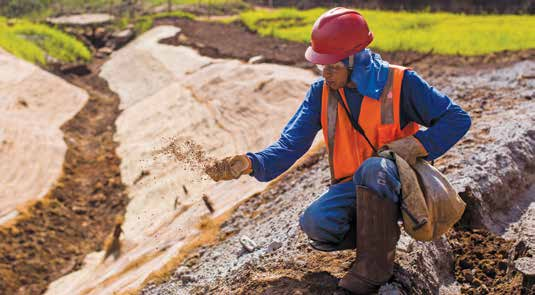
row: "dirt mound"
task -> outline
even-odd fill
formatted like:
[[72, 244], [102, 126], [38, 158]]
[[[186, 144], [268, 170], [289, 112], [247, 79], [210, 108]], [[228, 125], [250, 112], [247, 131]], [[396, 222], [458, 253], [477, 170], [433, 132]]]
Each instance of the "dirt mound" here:
[[522, 280], [514, 279], [516, 275], [515, 271], [509, 268], [513, 267], [509, 265], [511, 260], [510, 254], [514, 245], [514, 241], [508, 241], [489, 232], [484, 230], [460, 230], [451, 233], [448, 237], [448, 239], [453, 248], [453, 252], [456, 256], [455, 261], [455, 276], [458, 282], [466, 285], [461, 288], [462, 294], [520, 294]]
[[84, 258], [87, 253], [100, 249], [105, 238], [113, 228], [115, 217], [124, 213], [127, 201], [119, 167], [120, 160], [115, 153], [117, 144], [113, 139], [115, 128], [114, 122], [118, 115], [118, 98], [105, 87], [105, 82], [93, 83], [97, 76], [91, 75], [85, 78], [67, 77], [73, 83], [88, 90], [90, 97], [85, 106], [70, 120], [62, 126], [67, 149], [62, 174], [48, 194], [43, 199], [30, 206], [8, 227], [0, 228], [0, 290], [6, 294], [36, 294], [43, 293], [51, 281], [80, 267]]

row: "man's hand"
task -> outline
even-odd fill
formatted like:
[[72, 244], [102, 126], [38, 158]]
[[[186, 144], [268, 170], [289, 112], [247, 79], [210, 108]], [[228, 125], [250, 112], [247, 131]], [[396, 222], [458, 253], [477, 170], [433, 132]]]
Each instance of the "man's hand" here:
[[413, 136], [409, 136], [389, 143], [380, 148], [380, 151], [389, 150], [393, 151], [406, 161], [411, 165], [415, 164], [417, 158], [424, 157], [428, 155], [428, 153], [420, 142]]
[[215, 181], [226, 180], [230, 180], [239, 178], [242, 174], [248, 174], [252, 172], [252, 164], [250, 159], [245, 155], [235, 155], [237, 156], [227, 157], [221, 160], [216, 161], [205, 168], [205, 172]]

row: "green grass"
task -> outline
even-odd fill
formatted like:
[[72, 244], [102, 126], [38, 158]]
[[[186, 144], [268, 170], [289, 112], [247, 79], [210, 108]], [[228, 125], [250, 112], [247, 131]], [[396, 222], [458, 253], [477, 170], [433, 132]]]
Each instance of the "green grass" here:
[[[9, 17], [15, 17], [19, 18], [24, 17], [33, 20], [42, 20], [49, 16], [56, 14], [61, 14], [78, 12], [107, 11], [110, 6], [110, 0], [28, 0], [4, 0], [4, 4], [0, 6], [0, 14]], [[121, 0], [111, 0], [111, 5], [119, 5]]]
[[[108, 13], [112, 7], [112, 11], [117, 12], [117, 8], [123, 5], [124, 0], [33, 0], [0, 0], [0, 14], [8, 17], [27, 18], [33, 20], [43, 20], [50, 15], [64, 14], [98, 12]], [[239, 0], [172, 0], [172, 5], [183, 5], [190, 6], [199, 5], [212, 7], [216, 8], [228, 5], [234, 6], [239, 5], [246, 5], [245, 1]], [[168, 0], [142, 0], [143, 2], [138, 1], [138, 6], [141, 2], [145, 11], [152, 7], [168, 4]], [[128, 14], [128, 9], [123, 9], [124, 14]]]
[[139, 16], [133, 21], [128, 17], [124, 17], [119, 19], [117, 25], [120, 28], [125, 28], [128, 24], [133, 23], [134, 25], [134, 29], [138, 35], [149, 30], [153, 26], [154, 20], [161, 18], [174, 17], [184, 18], [191, 19], [195, 19], [195, 15], [186, 12], [180, 11], [173, 11], [171, 12], [164, 12], [155, 14]]
[[31, 62], [45, 65], [47, 55], [57, 59], [62, 62], [86, 61], [91, 59], [91, 53], [81, 42], [70, 36], [58, 30], [48, 26], [34, 23], [24, 20], [19, 20], [13, 21], [11, 26], [8, 25], [6, 19], [0, 17], [0, 46], [16, 56]]
[[[240, 0], [172, 0], [172, 4], [179, 5], [191, 5], [195, 4], [204, 5], [219, 5], [232, 4], [241, 3], [244, 1]], [[159, 5], [166, 4], [169, 2], [166, 0], [146, 0], [146, 2], [152, 5]]]
[[[366, 19], [375, 37], [371, 47], [376, 49], [389, 51], [406, 50], [412, 50], [420, 52], [427, 52], [431, 50], [435, 53], [446, 54], [477, 55], [507, 50], [518, 50], [535, 48], [535, 16], [521, 15], [467, 15], [447, 13], [429, 13], [425, 12], [417, 13], [368, 10], [358, 10]], [[241, 21], [249, 28], [261, 34], [289, 40], [308, 43], [313, 23], [326, 9], [319, 8], [303, 11], [288, 9], [246, 11], [240, 14]]]

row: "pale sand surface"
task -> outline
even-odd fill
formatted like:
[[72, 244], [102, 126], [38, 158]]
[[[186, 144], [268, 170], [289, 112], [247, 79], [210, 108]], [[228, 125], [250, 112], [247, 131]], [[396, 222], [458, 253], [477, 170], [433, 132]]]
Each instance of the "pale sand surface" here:
[[[110, 88], [120, 95], [122, 113], [118, 119], [116, 139], [120, 144], [117, 151], [122, 160], [121, 169], [123, 182], [127, 185], [130, 200], [125, 218], [122, 239], [123, 253], [115, 262], [111, 257], [102, 263], [103, 252], [89, 254], [82, 269], [53, 282], [47, 294], [109, 294], [137, 288], [151, 272], [159, 269], [174, 256], [183, 245], [199, 234], [198, 223], [208, 211], [200, 198], [206, 193], [214, 203], [215, 211], [212, 217], [218, 217], [248, 196], [264, 189], [267, 185], [247, 176], [235, 181], [214, 183], [200, 173], [171, 158], [158, 155], [155, 151], [163, 148], [171, 137], [188, 137], [203, 147], [209, 156], [216, 157], [260, 150], [277, 139], [283, 127], [299, 106], [310, 84], [315, 78], [311, 72], [289, 67], [269, 64], [251, 65], [233, 60], [214, 59], [201, 56], [191, 48], [169, 46], [156, 43], [162, 38], [172, 36], [179, 31], [176, 27], [161, 26], [153, 29], [113, 55], [102, 69], [101, 76], [109, 82]], [[148, 171], [149, 175], [138, 181], [142, 171]], [[187, 188], [188, 194], [184, 193], [182, 186]]]
[[23, 61], [0, 49], [0, 172], [0, 188], [0, 224], [17, 215], [16, 207], [21, 206], [28, 201], [40, 198], [48, 192], [51, 186], [61, 173], [66, 147], [60, 126], [75, 115], [83, 106], [88, 98], [88, 94], [83, 90], [70, 84], [30, 63]]
[[105, 24], [111, 22], [115, 17], [112, 15], [101, 13], [89, 13], [87, 14], [83, 14], [69, 15], [61, 16], [53, 18], [47, 18], [47, 21], [53, 24], [60, 25], [82, 26], [91, 25], [98, 25]]

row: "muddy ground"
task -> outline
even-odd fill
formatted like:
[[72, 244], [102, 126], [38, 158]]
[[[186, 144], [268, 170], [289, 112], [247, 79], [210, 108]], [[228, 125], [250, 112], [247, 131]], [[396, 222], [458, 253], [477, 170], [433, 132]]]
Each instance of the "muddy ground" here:
[[63, 75], [66, 80], [88, 91], [90, 99], [80, 112], [62, 126], [67, 149], [62, 175], [48, 194], [41, 200], [27, 207], [25, 212], [10, 224], [0, 228], [0, 294], [39, 294], [44, 292], [50, 282], [80, 267], [86, 254], [101, 249], [108, 234], [112, 232], [116, 215], [123, 215], [128, 201], [121, 179], [119, 166], [120, 160], [114, 151], [118, 144], [112, 140], [115, 129], [115, 121], [119, 113], [119, 99], [96, 74], [102, 61], [97, 59], [91, 67], [91, 74], [82, 77]]

